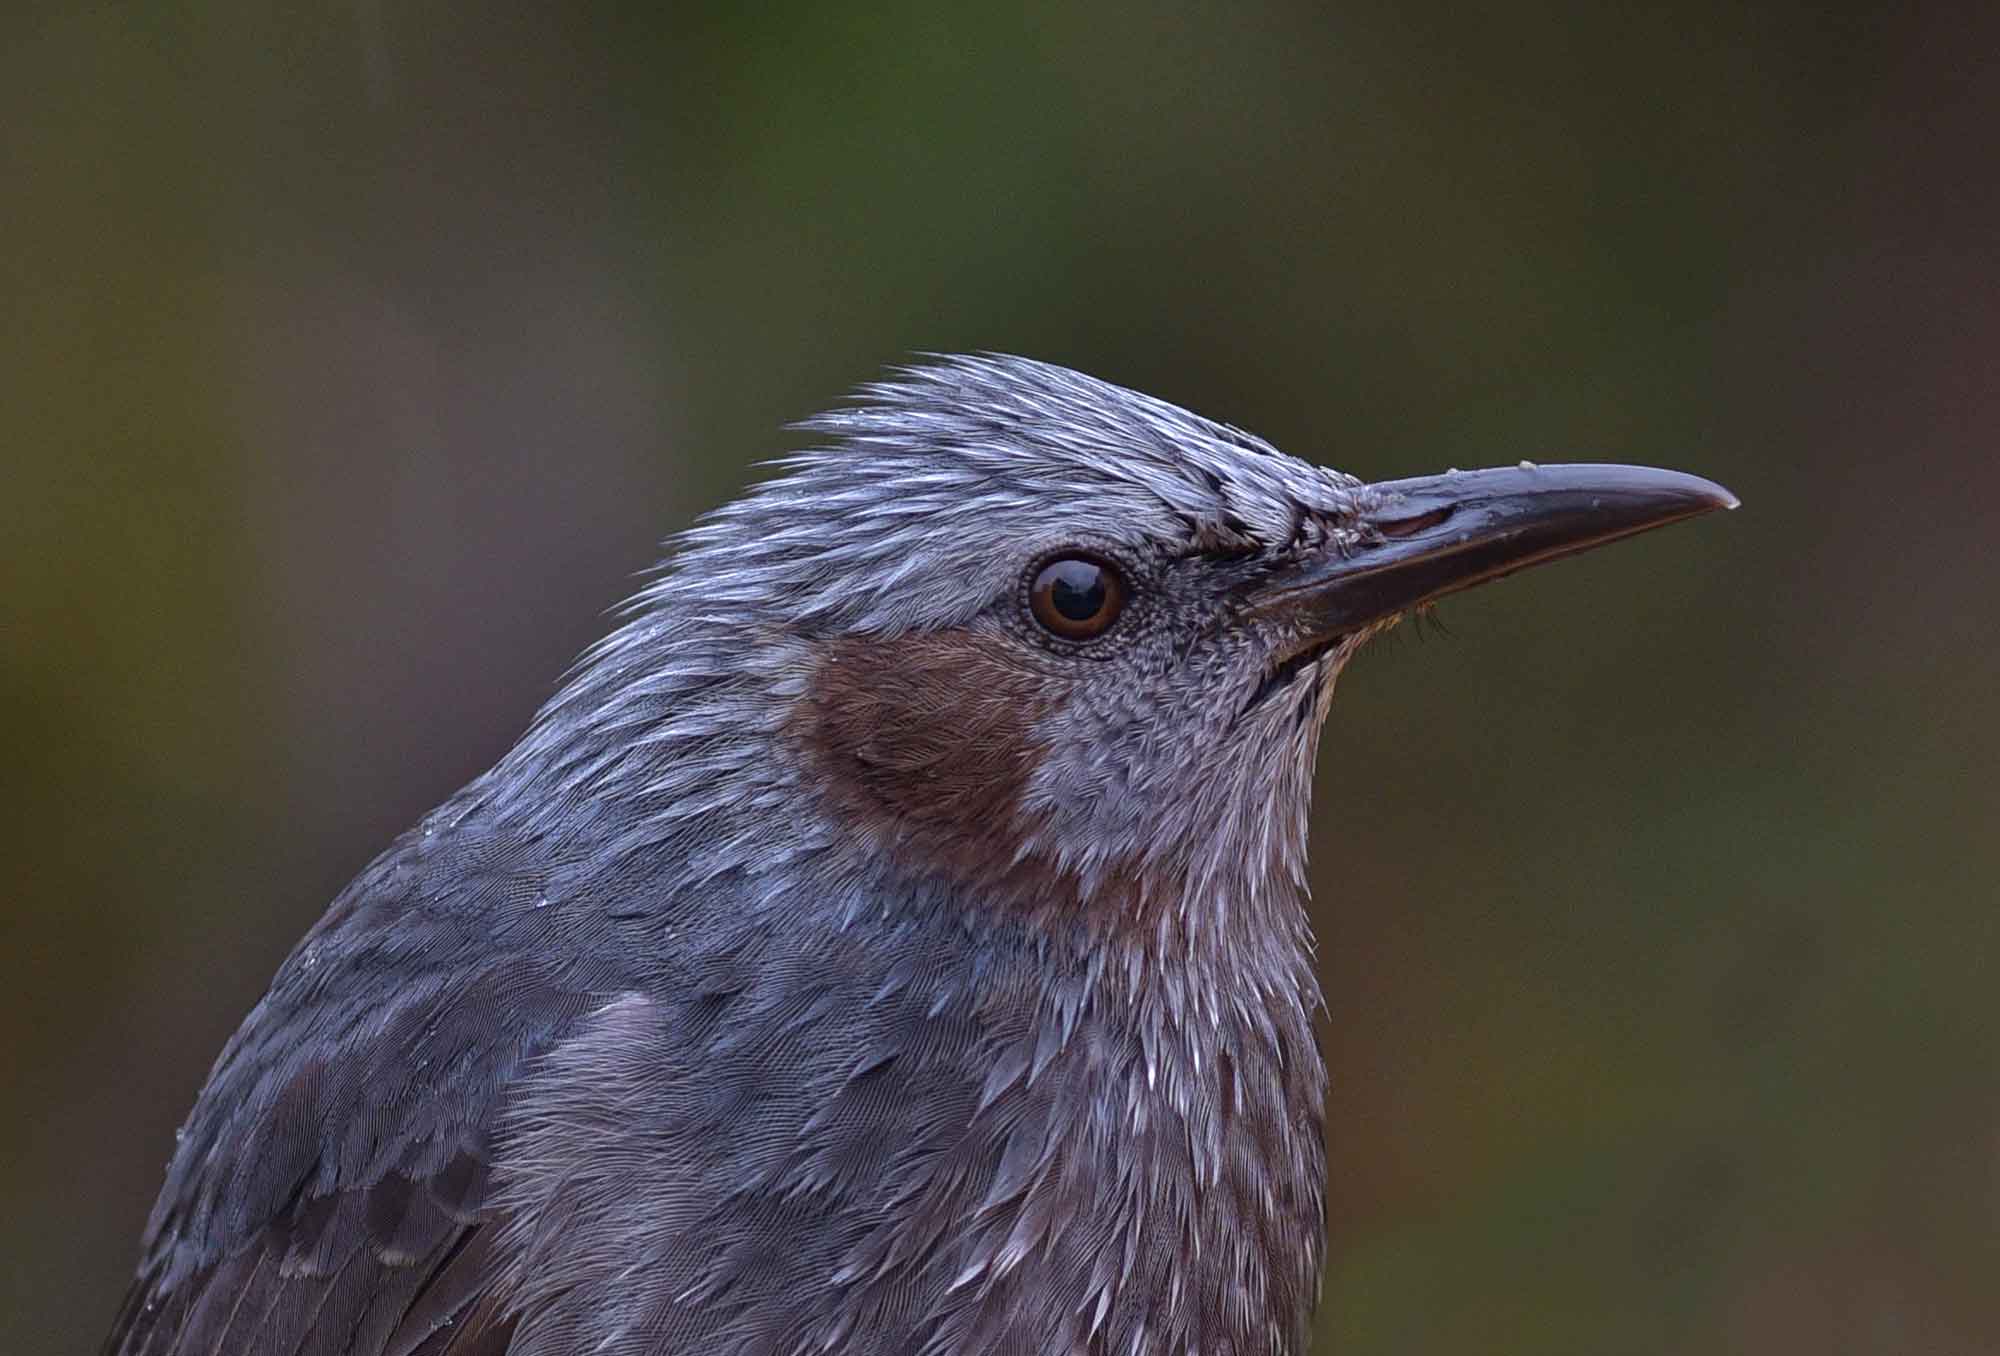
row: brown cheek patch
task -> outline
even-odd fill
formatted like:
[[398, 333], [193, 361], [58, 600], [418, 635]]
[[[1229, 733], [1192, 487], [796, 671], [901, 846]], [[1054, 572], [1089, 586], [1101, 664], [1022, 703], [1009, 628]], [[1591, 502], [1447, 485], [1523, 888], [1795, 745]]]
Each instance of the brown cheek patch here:
[[1033, 732], [1056, 706], [1059, 680], [1012, 651], [1008, 639], [961, 630], [874, 641], [846, 637], [831, 643], [794, 718], [839, 810], [894, 838], [921, 840], [915, 845], [953, 858], [964, 852], [988, 857], [1015, 834], [1018, 802], [1039, 755]]
[[1065, 697], [1065, 677], [1038, 666], [1006, 637], [960, 630], [881, 642], [850, 639], [831, 642], [790, 722], [837, 813], [909, 866], [975, 884], [989, 901], [1045, 923], [1080, 919], [1114, 930], [1150, 925], [1149, 901], [1168, 897], [1160, 890], [1143, 890], [1133, 865], [1110, 867], [1085, 891], [1081, 882], [1037, 856], [1023, 854], [1022, 794], [1044, 751], [1036, 736]]

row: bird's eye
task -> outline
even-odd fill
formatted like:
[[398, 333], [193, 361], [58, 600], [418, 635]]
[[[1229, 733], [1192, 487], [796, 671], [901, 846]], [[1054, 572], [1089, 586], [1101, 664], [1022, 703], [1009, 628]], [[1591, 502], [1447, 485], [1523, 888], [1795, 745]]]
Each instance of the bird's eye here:
[[1071, 641], [1088, 640], [1104, 632], [1117, 618], [1126, 602], [1126, 589], [1121, 574], [1107, 562], [1084, 556], [1065, 556], [1048, 561], [1035, 575], [1030, 590], [1030, 608], [1037, 622], [1052, 634]]

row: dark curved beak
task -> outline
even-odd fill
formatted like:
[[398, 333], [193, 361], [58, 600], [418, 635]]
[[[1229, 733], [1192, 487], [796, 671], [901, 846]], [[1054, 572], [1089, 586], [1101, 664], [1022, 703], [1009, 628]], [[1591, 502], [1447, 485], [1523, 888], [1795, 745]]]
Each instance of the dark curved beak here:
[[1361, 517], [1365, 540], [1267, 581], [1251, 606], [1258, 613], [1286, 612], [1298, 618], [1314, 637], [1330, 638], [1506, 574], [1718, 509], [1735, 509], [1739, 501], [1726, 489], [1700, 477], [1659, 469], [1614, 464], [1524, 465], [1520, 467], [1462, 472], [1379, 483], [1370, 487], [1376, 506]]

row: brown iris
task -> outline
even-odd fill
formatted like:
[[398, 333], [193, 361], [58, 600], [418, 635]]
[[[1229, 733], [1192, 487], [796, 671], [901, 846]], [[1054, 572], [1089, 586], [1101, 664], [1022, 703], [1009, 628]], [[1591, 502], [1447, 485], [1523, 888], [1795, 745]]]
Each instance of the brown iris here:
[[1125, 583], [1116, 568], [1103, 561], [1087, 556], [1064, 556], [1049, 561], [1036, 573], [1030, 589], [1030, 607], [1037, 622], [1054, 635], [1072, 641], [1088, 640], [1102, 633], [1116, 620], [1126, 601]]

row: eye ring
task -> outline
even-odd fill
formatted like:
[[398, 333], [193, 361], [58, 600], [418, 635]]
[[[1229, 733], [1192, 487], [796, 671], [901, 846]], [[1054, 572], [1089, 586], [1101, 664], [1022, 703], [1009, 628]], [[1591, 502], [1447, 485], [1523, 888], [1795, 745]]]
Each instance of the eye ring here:
[[1127, 603], [1128, 590], [1122, 573], [1114, 564], [1098, 556], [1074, 551], [1051, 557], [1038, 566], [1031, 578], [1028, 593], [1029, 609], [1036, 622], [1053, 636], [1071, 642], [1085, 642], [1103, 634], [1117, 619]]

